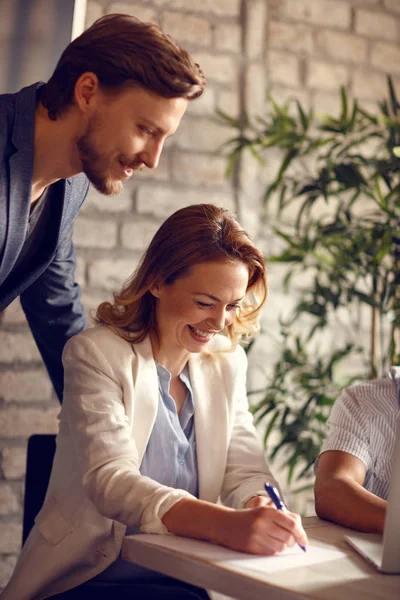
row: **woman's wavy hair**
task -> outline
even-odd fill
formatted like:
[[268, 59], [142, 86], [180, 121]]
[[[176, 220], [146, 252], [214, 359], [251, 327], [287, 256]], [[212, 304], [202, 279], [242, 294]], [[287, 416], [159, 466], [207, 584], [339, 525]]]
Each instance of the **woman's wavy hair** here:
[[171, 285], [178, 279], [188, 274], [196, 264], [213, 261], [240, 261], [248, 267], [249, 275], [246, 297], [236, 313], [234, 320], [224, 331], [231, 341], [233, 349], [241, 337], [251, 339], [259, 329], [259, 320], [261, 308], [266, 300], [268, 292], [265, 261], [262, 253], [255, 245], [230, 211], [208, 204], [190, 205], [177, 211], [164, 222], [156, 233], [132, 276], [124, 285], [120, 293], [114, 294], [114, 302], [104, 302], [97, 308], [96, 321], [110, 326], [123, 338], [131, 342], [140, 342], [148, 335], [158, 336], [156, 318], [156, 299], [149, 290], [156, 285]]
[[78, 78], [85, 72], [92, 72], [96, 74], [103, 89], [110, 91], [118, 91], [129, 85], [138, 85], [165, 98], [184, 97], [191, 100], [202, 95], [206, 81], [198, 64], [194, 62], [190, 55], [166, 34], [155, 23], [145, 23], [132, 16], [121, 14], [109, 14], [98, 19], [85, 31], [68, 45], [62, 54], [53, 74], [44, 87], [41, 99], [51, 119], [56, 120], [73, 101], [75, 85]]

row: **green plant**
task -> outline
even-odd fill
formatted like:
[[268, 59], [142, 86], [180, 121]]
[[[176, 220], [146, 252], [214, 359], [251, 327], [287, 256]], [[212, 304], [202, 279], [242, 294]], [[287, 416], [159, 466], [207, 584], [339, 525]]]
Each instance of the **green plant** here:
[[[276, 207], [274, 232], [283, 243], [283, 250], [268, 261], [288, 264], [284, 285], [287, 291], [307, 277], [308, 285], [302, 289], [293, 312], [282, 324], [281, 352], [263, 390], [249, 391], [257, 397], [253, 409], [257, 422], [265, 424], [265, 444], [274, 432], [275, 442], [268, 446], [270, 459], [283, 452], [286, 459], [289, 482], [311, 474], [311, 467], [317, 456], [325, 430], [324, 424], [341, 387], [351, 382], [353, 377], [342, 365], [357, 355], [361, 358], [360, 378], [381, 376], [390, 364], [399, 363], [400, 288], [400, 149], [400, 105], [390, 78], [388, 82], [388, 99], [380, 102], [376, 115], [365, 111], [356, 100], [349, 100], [345, 90], [341, 88], [341, 111], [339, 117], [317, 117], [295, 100], [280, 106], [269, 97], [268, 116], [256, 118], [253, 124], [246, 115], [241, 121], [234, 121], [221, 112], [221, 117], [238, 131], [229, 143], [228, 174], [232, 175], [243, 152], [248, 150], [262, 166], [270, 148], [280, 148], [281, 160], [276, 174], [263, 193], [266, 214], [271, 218], [272, 206]], [[317, 340], [329, 330], [339, 312], [351, 313], [355, 307], [367, 307], [370, 314], [368, 326], [369, 344], [358, 343], [358, 330], [347, 327], [345, 343], [332, 347], [331, 352], [320, 352]], [[341, 379], [336, 375], [341, 362]]]

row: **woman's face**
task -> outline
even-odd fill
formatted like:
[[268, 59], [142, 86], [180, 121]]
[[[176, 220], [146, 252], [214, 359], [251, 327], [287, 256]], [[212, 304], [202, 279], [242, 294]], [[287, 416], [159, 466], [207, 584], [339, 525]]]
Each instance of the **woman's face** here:
[[248, 284], [248, 268], [242, 261], [228, 261], [208, 262], [201, 263], [192, 267], [189, 273], [169, 285], [157, 286], [150, 291], [157, 299], [156, 316], [161, 345], [171, 351], [200, 352], [212, 338], [215, 334], [221, 331], [234, 320], [237, 309], [245, 296]]

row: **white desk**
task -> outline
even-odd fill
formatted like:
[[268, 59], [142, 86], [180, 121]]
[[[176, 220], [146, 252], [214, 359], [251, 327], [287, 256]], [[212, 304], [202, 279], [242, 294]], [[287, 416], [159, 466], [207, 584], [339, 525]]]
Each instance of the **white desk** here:
[[323, 600], [400, 600], [400, 576], [380, 574], [354, 551], [345, 540], [344, 535], [350, 530], [319, 520], [316, 516], [302, 520], [310, 541], [315, 546], [344, 552], [345, 556], [329, 561], [267, 574], [247, 568], [210, 559], [192, 549], [188, 552], [185, 548], [185, 539], [179, 539], [179, 549], [163, 548], [146, 542], [142, 536], [127, 536], [124, 541], [122, 552], [124, 558], [143, 566], [207, 589], [214, 590], [240, 600], [296, 600], [304, 599]]

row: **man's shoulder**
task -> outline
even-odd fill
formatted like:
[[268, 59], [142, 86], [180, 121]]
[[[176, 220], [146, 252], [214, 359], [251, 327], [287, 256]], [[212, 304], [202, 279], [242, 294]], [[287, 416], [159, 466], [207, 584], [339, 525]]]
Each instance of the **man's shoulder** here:
[[72, 192], [73, 196], [76, 200], [82, 204], [88, 190], [89, 186], [89, 181], [87, 177], [84, 173], [80, 173], [70, 178], [70, 181], [72, 185]]
[[9, 137], [14, 119], [16, 100], [17, 94], [6, 93], [8, 94], [0, 94], [0, 140], [5, 140]]
[[382, 409], [389, 412], [399, 410], [399, 381], [390, 376], [385, 378], [376, 379], [355, 384], [343, 390], [341, 395], [338, 400], [338, 404], [348, 408], [353, 407], [356, 409], [361, 409], [365, 417], [377, 413], [381, 413]]

